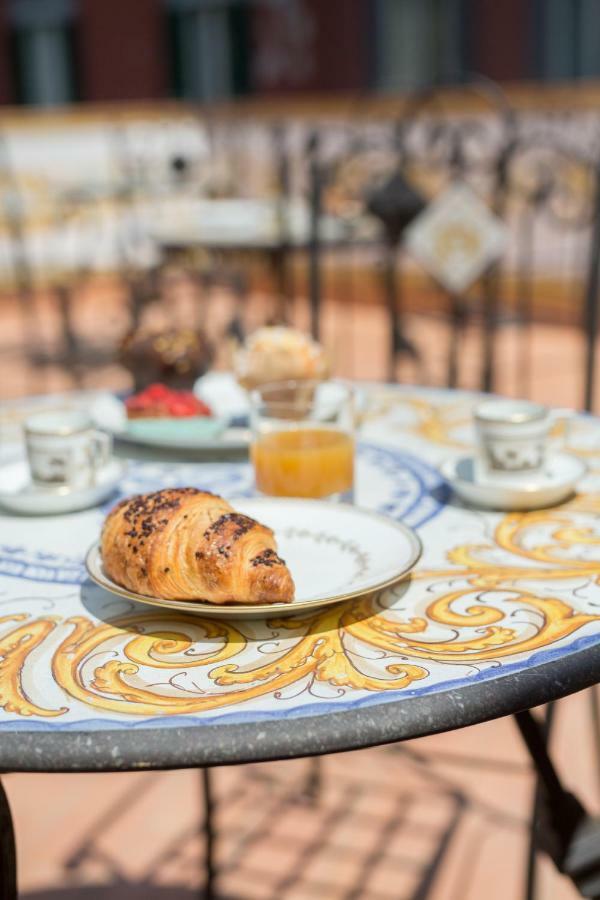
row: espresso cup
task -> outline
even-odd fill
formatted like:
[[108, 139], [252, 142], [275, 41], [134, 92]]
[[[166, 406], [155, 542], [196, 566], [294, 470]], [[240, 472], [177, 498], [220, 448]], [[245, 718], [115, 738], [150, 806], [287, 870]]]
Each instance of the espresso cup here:
[[522, 480], [542, 473], [546, 462], [550, 432], [554, 419], [549, 410], [543, 405], [527, 401], [489, 399], [478, 405], [474, 411], [475, 426], [479, 444], [479, 453], [476, 469], [479, 478], [516, 479]]
[[98, 471], [110, 460], [113, 440], [109, 434], [96, 430], [90, 418], [83, 412], [68, 412], [52, 412], [35, 414], [26, 420], [24, 426], [26, 448], [32, 479], [37, 485], [51, 487], [68, 487], [72, 489], [86, 488], [95, 484]]

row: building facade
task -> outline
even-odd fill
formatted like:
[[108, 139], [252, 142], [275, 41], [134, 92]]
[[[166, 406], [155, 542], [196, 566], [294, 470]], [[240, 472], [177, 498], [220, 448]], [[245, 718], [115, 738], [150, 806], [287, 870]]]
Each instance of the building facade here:
[[428, 84], [460, 84], [474, 71], [499, 81], [579, 79], [600, 76], [600, 16], [597, 0], [339, 0], [0, 0], [0, 103], [50, 106], [73, 102], [131, 101], [174, 97], [205, 102], [224, 100], [239, 96], [329, 92], [404, 91]]

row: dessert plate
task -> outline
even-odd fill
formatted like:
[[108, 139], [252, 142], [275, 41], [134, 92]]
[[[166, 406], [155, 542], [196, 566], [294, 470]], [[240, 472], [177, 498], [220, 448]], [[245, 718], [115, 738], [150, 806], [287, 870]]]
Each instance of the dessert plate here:
[[56, 515], [85, 509], [99, 504], [115, 490], [127, 467], [126, 463], [113, 458], [97, 472], [96, 483], [88, 487], [75, 489], [64, 486], [49, 487], [37, 485], [31, 481], [29, 466], [25, 460], [16, 461], [0, 467], [0, 506], [13, 512], [26, 515]]
[[296, 584], [296, 599], [290, 603], [216, 605], [205, 601], [181, 601], [147, 597], [120, 587], [104, 571], [98, 542], [91, 547], [86, 558], [87, 571], [94, 582], [114, 594], [143, 603], [202, 615], [223, 618], [270, 618], [315, 611], [319, 608], [380, 589], [397, 581], [411, 570], [421, 555], [421, 543], [414, 531], [402, 524], [373, 512], [348, 505], [324, 501], [281, 498], [244, 499], [231, 501], [237, 511], [255, 518], [273, 529], [277, 538], [278, 552], [287, 563]]
[[476, 461], [472, 455], [446, 461], [441, 467], [441, 474], [449, 482], [457, 496], [468, 504], [489, 509], [516, 511], [532, 510], [556, 505], [570, 496], [574, 491], [577, 481], [584, 476], [587, 470], [585, 463], [575, 456], [567, 453], [554, 453], [549, 457], [543, 472], [532, 477], [527, 481], [506, 478], [483, 480], [476, 477]]
[[166, 421], [162, 419], [158, 421], [134, 419], [130, 422], [127, 418], [125, 404], [116, 397], [107, 395], [100, 398], [92, 407], [91, 414], [97, 427], [109, 432], [117, 440], [137, 445], [177, 450], [243, 450], [249, 446], [249, 429], [226, 427], [226, 421], [207, 417], [206, 422], [195, 422], [199, 427], [190, 427], [190, 422], [184, 418]]

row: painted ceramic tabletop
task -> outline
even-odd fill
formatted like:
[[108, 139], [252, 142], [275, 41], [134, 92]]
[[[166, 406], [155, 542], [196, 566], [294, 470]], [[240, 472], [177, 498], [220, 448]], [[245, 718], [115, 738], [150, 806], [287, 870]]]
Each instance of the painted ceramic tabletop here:
[[[218, 620], [141, 607], [107, 593], [87, 580], [82, 559], [98, 535], [105, 513], [119, 497], [168, 485], [195, 485], [232, 497], [253, 494], [252, 474], [248, 463], [159, 463], [132, 461], [117, 493], [100, 508], [58, 517], [29, 518], [0, 514], [0, 766], [13, 769], [110, 768], [228, 762], [347, 749], [463, 725], [532, 705], [600, 680], [600, 464], [600, 421], [584, 416], [571, 423], [567, 449], [585, 458], [590, 470], [573, 498], [559, 508], [514, 515], [468, 509], [452, 498], [436, 467], [450, 455], [464, 453], [473, 440], [469, 414], [475, 396], [454, 392], [376, 388], [362, 433], [357, 466], [357, 502], [416, 527], [425, 551], [410, 579], [379, 593], [302, 616], [262, 621]], [[17, 413], [6, 407], [0, 413], [4, 461], [18, 454], [11, 424]], [[559, 422], [553, 435], [557, 445], [565, 439]]]

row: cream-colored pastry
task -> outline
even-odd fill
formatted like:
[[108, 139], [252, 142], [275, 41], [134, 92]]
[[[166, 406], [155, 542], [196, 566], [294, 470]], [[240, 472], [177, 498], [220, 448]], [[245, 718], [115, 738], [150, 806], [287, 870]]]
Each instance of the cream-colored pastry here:
[[248, 337], [243, 347], [237, 351], [234, 361], [234, 367], [238, 382], [248, 390], [269, 383], [290, 380], [325, 380], [329, 374], [329, 365], [323, 348], [309, 336], [298, 330], [283, 326], [268, 326], [259, 329]]

